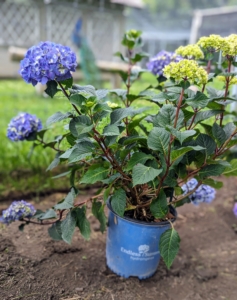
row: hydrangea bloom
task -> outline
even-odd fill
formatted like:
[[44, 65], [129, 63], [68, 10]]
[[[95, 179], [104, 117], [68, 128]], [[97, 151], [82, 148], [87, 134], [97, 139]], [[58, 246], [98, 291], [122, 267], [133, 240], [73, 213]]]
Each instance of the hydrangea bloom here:
[[147, 63], [147, 67], [149, 71], [150, 71], [155, 75], [159, 76], [163, 75], [163, 71], [164, 67], [172, 62], [178, 62], [183, 59], [182, 57], [173, 52], [168, 52], [163, 50], [161, 51]]
[[[197, 205], [202, 202], [209, 203], [210, 203], [214, 200], [216, 191], [215, 190], [215, 189], [207, 185], [203, 184], [201, 184], [193, 194], [189, 196], [189, 198], [193, 204]], [[182, 186], [182, 190], [184, 191], [184, 195], [191, 191], [198, 185], [198, 181], [194, 178], [192, 179]]]
[[189, 81], [193, 84], [193, 83], [202, 84], [206, 84], [208, 80], [208, 75], [204, 68], [200, 67], [199, 66], [196, 61], [192, 60], [184, 59], [179, 62], [172, 62], [164, 68], [164, 76], [168, 78], [172, 77], [173, 78], [178, 82], [185, 79]]
[[10, 140], [15, 141], [21, 141], [26, 139], [29, 135], [42, 129], [42, 124], [40, 120], [34, 115], [33, 115], [26, 113], [19, 113], [17, 116], [12, 119], [11, 120], [8, 126], [7, 131], [7, 136]]
[[25, 218], [31, 218], [36, 212], [36, 210], [33, 205], [23, 200], [19, 200], [21, 201], [15, 201], [10, 205], [8, 209], [4, 210], [3, 209], [2, 215], [0, 218], [0, 222], [4, 223], [5, 224], [10, 224], [11, 222]]
[[219, 51], [221, 47], [225, 41], [220, 35], [211, 34], [211, 35], [207, 37], [205, 36], [200, 38], [198, 42], [197, 41], [197, 45], [199, 45], [204, 49], [208, 51], [213, 52]]
[[234, 215], [237, 217], [237, 201], [234, 205], [233, 210]]
[[59, 81], [67, 79], [71, 77], [70, 71], [75, 71], [77, 65], [76, 60], [76, 56], [74, 52], [68, 47], [50, 42], [41, 42], [37, 45], [29, 48], [24, 59], [20, 62], [20, 69], [19, 73], [27, 83], [31, 83], [34, 87], [38, 82], [44, 84], [51, 80], [55, 80]]
[[204, 55], [202, 51], [198, 45], [194, 44], [190, 44], [186, 46], [180, 46], [175, 52], [183, 57], [190, 59], [203, 59], [204, 57]]

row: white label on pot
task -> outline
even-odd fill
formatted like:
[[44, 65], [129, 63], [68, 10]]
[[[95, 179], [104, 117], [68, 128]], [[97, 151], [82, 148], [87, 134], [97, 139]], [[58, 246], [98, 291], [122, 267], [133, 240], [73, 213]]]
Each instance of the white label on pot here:
[[138, 252], [134, 252], [130, 250], [124, 249], [126, 248], [121, 247], [121, 252], [125, 253], [126, 254], [130, 255], [130, 259], [135, 260], [145, 261], [154, 259], [154, 256], [159, 254], [159, 251], [151, 252], [149, 252], [150, 248], [148, 245], [140, 245], [138, 248]]

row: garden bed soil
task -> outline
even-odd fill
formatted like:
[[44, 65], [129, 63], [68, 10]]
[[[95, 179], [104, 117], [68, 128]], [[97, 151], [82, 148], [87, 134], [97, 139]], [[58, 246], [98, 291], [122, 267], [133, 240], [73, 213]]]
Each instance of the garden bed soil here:
[[[221, 299], [232, 300], [237, 300], [237, 221], [232, 212], [233, 200], [237, 193], [237, 178], [224, 179], [224, 188], [218, 191], [216, 200], [211, 205], [203, 204], [198, 207], [191, 205], [186, 205], [178, 209], [178, 218], [175, 226], [181, 237], [181, 248], [172, 268], [168, 271], [162, 261], [156, 273], [152, 278], [140, 281], [136, 278], [124, 279], [114, 274], [106, 267], [105, 258], [105, 246], [106, 234], [99, 233], [99, 225], [92, 215], [87, 216], [92, 220], [92, 236], [90, 241], [84, 241], [78, 231], [75, 232], [72, 245], [53, 241], [47, 236], [47, 226], [28, 225], [23, 232], [18, 230], [19, 223], [13, 223], [8, 227], [0, 226], [0, 300], [7, 300], [77, 300], [82, 299], [87, 300], [91, 299], [116, 300], [152, 299], [181, 300], [217, 300]], [[34, 203], [38, 209], [46, 209], [62, 198], [62, 194], [57, 193], [43, 198], [40, 202]], [[96, 191], [92, 190], [81, 196], [82, 201]], [[0, 202], [0, 211], [8, 206], [9, 202]]]

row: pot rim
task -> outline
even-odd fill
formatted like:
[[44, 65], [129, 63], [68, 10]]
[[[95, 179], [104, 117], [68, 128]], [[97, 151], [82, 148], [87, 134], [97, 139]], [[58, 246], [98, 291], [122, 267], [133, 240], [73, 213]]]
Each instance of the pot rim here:
[[176, 221], [177, 217], [177, 211], [173, 206], [169, 205], [170, 209], [170, 211], [174, 216], [174, 218], [170, 219], [170, 221], [166, 221], [149, 223], [144, 221], [140, 221], [135, 219], [133, 219], [126, 217], [122, 217], [117, 214], [112, 208], [111, 203], [111, 198], [109, 198], [106, 202], [108, 209], [119, 218], [126, 221], [140, 225], [147, 226], [162, 226], [169, 225], [171, 221], [172, 222], [172, 223]]

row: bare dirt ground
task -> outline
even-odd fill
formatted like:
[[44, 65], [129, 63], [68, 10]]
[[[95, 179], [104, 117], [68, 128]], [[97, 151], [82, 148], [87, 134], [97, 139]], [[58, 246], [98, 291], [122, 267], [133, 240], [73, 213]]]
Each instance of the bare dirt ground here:
[[[47, 235], [47, 226], [30, 225], [25, 228], [24, 233], [18, 230], [19, 223], [12, 224], [8, 227], [0, 227], [0, 300], [77, 300], [82, 299], [87, 300], [91, 299], [116, 300], [153, 299], [180, 300], [217, 300], [221, 299], [230, 300], [237, 300], [237, 221], [232, 212], [233, 200], [237, 193], [237, 179], [233, 178], [225, 180], [225, 187], [217, 192], [217, 198], [212, 204], [208, 205], [203, 204], [198, 208], [190, 204], [178, 209], [179, 216], [176, 222], [176, 227], [181, 237], [181, 248], [172, 268], [168, 271], [162, 261], [155, 275], [151, 278], [141, 281], [136, 278], [124, 279], [114, 274], [106, 267], [105, 256], [105, 246], [106, 234], [99, 233], [99, 225], [91, 215], [93, 232], [90, 242], [84, 241], [77, 230], [75, 233], [72, 245], [53, 241]], [[53, 194], [36, 203], [36, 207], [42, 209], [48, 208], [61, 198], [63, 194]], [[8, 206], [9, 202], [0, 202], [0, 211]], [[84, 194], [81, 199], [88, 198]], [[89, 195], [94, 192], [88, 191]]]

